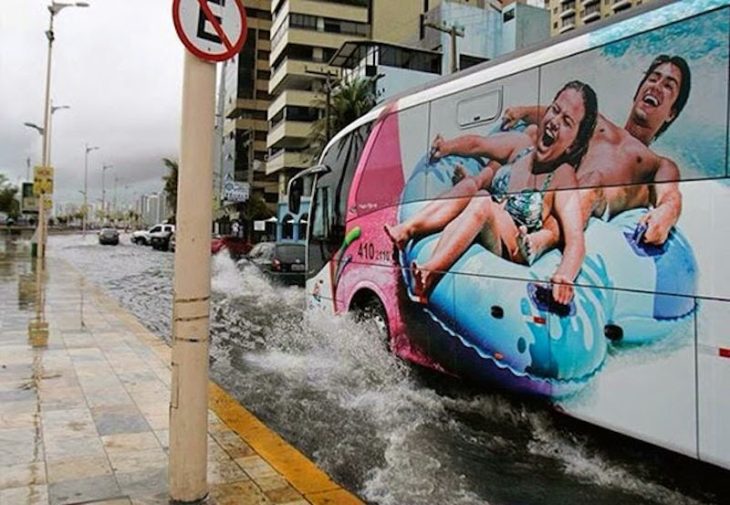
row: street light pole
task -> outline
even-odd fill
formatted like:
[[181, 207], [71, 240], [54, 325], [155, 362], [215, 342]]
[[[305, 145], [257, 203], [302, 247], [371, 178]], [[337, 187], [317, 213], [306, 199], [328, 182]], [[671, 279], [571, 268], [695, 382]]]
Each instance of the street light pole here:
[[105, 220], [106, 212], [105, 201], [106, 203], [105, 196], [105, 173], [107, 169], [112, 168], [112, 165], [103, 165], [102, 168], [102, 218], [103, 222]]
[[[53, 1], [48, 7], [50, 15], [49, 28], [46, 32], [48, 44], [46, 76], [44, 110], [44, 123], [43, 127], [44, 137], [42, 152], [42, 167], [49, 167], [49, 148], [50, 144], [49, 125], [51, 109], [50, 104], [50, 92], [53, 43], [55, 39], [54, 30], [53, 31], [54, 17], [64, 8], [73, 6], [82, 7], [89, 7], [87, 2], [63, 3]], [[46, 225], [45, 206], [45, 194], [41, 194], [39, 200], [38, 244], [38, 258], [45, 258], [46, 237], [47, 233]]]
[[96, 146], [89, 147], [88, 142], [85, 146], [85, 157], [84, 180], [84, 189], [83, 193], [84, 199], [83, 207], [82, 224], [82, 234], [85, 238], [86, 233], [87, 223], [88, 201], [88, 156], [91, 151], [100, 149]]

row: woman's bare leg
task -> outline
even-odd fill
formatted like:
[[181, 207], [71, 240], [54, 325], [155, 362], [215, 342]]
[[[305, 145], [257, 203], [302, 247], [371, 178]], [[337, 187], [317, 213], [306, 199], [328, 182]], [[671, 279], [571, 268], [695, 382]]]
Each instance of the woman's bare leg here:
[[403, 249], [410, 238], [442, 230], [466, 208], [472, 198], [480, 189], [478, 176], [465, 178], [448, 191], [429, 203], [410, 218], [402, 223], [393, 226], [385, 225], [385, 230], [391, 240], [398, 249]]
[[470, 202], [464, 210], [446, 226], [436, 246], [430, 259], [420, 266], [415, 262], [410, 266], [415, 283], [414, 292], [415, 296], [424, 296], [430, 289], [435, 282], [437, 275], [452, 266], [461, 254], [468, 248], [483, 229], [491, 226], [491, 222], [500, 208], [492, 201], [487, 192], [481, 190]]

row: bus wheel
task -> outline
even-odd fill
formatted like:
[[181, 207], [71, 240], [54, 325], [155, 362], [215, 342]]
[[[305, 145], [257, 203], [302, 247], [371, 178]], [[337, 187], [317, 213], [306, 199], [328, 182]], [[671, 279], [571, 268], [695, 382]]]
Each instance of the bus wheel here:
[[351, 309], [357, 322], [371, 322], [377, 332], [379, 339], [389, 347], [390, 341], [390, 335], [387, 314], [383, 305], [377, 296], [370, 295], [364, 298], [361, 298], [352, 305]]

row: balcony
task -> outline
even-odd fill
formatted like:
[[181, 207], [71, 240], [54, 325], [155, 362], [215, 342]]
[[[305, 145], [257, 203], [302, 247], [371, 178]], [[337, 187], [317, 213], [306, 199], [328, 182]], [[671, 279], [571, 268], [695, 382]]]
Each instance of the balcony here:
[[574, 18], [566, 21], [564, 20], [559, 30], [559, 33], [564, 33], [571, 30], [575, 28], [575, 22]]
[[287, 58], [273, 72], [269, 81], [269, 94], [273, 95], [277, 95], [283, 86], [289, 87], [291, 86], [303, 88], [308, 87], [307, 84], [318, 78], [306, 72], [307, 69], [324, 72], [329, 71], [339, 73], [339, 69], [327, 65], [321, 62], [294, 60]]
[[581, 19], [583, 23], [589, 23], [596, 20], [600, 19], [601, 15], [600, 7], [596, 6], [596, 8], [586, 9]]
[[612, 3], [612, 8], [614, 12], [618, 12], [630, 7], [631, 7], [632, 3], [631, 0], [615, 0], [613, 4]]
[[368, 2], [361, 0], [344, 1], [340, 0], [334, 1], [323, 1], [313, 2], [309, 0], [289, 0], [289, 12], [305, 14], [359, 22], [367, 22], [368, 18]]
[[324, 100], [324, 94], [311, 91], [299, 90], [285, 90], [272, 102], [268, 110], [268, 119], [271, 120], [285, 105], [292, 105], [304, 107], [314, 107]]
[[310, 156], [304, 153], [298, 152], [289, 152], [285, 150], [281, 150], [270, 157], [266, 164], [266, 174], [269, 175], [285, 168], [292, 168], [301, 169], [308, 168], [311, 164]]
[[285, 139], [294, 140], [304, 140], [308, 138], [311, 132], [312, 122], [294, 121], [287, 120], [280, 122], [270, 130], [267, 139], [267, 147], [270, 148], [274, 147]]
[[575, 8], [575, 4], [574, 2], [571, 4], [567, 4], [563, 6], [559, 15], [561, 19], [568, 17], [575, 14], [576, 12]]

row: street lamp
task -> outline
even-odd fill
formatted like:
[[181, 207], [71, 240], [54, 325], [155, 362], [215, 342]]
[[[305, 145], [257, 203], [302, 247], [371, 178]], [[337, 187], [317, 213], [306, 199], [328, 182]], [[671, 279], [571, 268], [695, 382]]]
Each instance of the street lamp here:
[[[45, 92], [43, 133], [44, 139], [42, 153], [42, 164], [45, 168], [50, 165], [49, 152], [50, 142], [49, 138], [50, 130], [49, 124], [51, 112], [50, 101], [51, 68], [52, 58], [52, 49], [55, 38], [53, 26], [55, 16], [63, 9], [67, 7], [87, 7], [90, 5], [86, 2], [64, 3], [53, 0], [48, 7], [50, 15], [49, 28], [45, 33], [48, 40], [48, 49]], [[39, 218], [38, 257], [45, 258], [46, 231], [45, 216], [45, 196], [41, 195], [39, 202]]]
[[44, 135], [44, 129], [41, 127], [33, 123], [27, 122], [23, 122], [24, 126], [34, 129], [42, 136]]
[[90, 147], [87, 142], [85, 145], [85, 160], [84, 183], [84, 188], [83, 192], [84, 198], [83, 208], [82, 231], [83, 236], [85, 237], [87, 224], [87, 207], [88, 199], [87, 201], [88, 183], [88, 156], [91, 151], [100, 149], [98, 146], [92, 146]]

